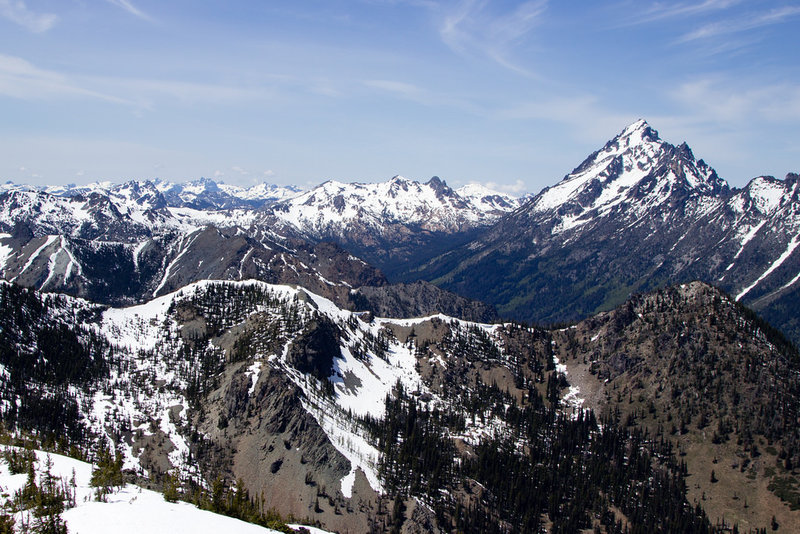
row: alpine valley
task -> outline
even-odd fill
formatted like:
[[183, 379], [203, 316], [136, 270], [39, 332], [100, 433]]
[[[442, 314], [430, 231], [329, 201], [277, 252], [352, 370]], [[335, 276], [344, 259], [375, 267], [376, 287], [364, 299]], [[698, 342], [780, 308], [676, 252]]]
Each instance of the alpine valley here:
[[[85, 514], [137, 500], [134, 483], [207, 510], [287, 532], [301, 524], [336, 532], [800, 532], [800, 329], [800, 177], [755, 177], [744, 189], [733, 189], [688, 148], [665, 143], [645, 121], [636, 121], [560, 181], [534, 196], [518, 199], [474, 185], [454, 190], [436, 176], [424, 184], [398, 176], [377, 184], [324, 183], [308, 191], [264, 184], [247, 189], [204, 180], [178, 185], [157, 180], [36, 188], [10, 183], [0, 186], [0, 430], [7, 469], [39, 483], [8, 482], [0, 525], [41, 525], [51, 469], [75, 465], [83, 482], [63, 485], [63, 519], [70, 530], [101, 531], [103, 523]], [[32, 447], [65, 454], [94, 466], [59, 457], [54, 466]], [[75, 492], [107, 503], [76, 504]]]

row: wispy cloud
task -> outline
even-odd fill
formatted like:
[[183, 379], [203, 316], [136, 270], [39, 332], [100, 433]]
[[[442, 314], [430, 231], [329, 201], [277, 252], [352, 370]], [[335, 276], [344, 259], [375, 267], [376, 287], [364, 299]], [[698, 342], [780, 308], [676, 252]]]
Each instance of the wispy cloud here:
[[153, 79], [137, 79], [110, 77], [88, 77], [84, 81], [91, 86], [103, 88], [104, 92], [126, 95], [126, 101], [135, 102], [137, 106], [149, 109], [156, 108], [158, 102], [165, 99], [176, 101], [186, 104], [209, 103], [222, 104], [265, 99], [273, 94], [269, 88], [263, 87], [245, 88], [223, 85], [185, 81]]
[[524, 2], [512, 11], [500, 13], [495, 11], [496, 4], [483, 0], [462, 0], [443, 12], [439, 33], [442, 41], [453, 50], [460, 53], [481, 53], [505, 67], [523, 74], [531, 74], [525, 69], [519, 66], [511, 59], [513, 48], [539, 24], [548, 4], [547, 0], [537, 0]]
[[125, 104], [133, 103], [124, 99], [87, 88], [69, 77], [54, 71], [39, 68], [21, 58], [0, 54], [0, 95], [27, 100], [40, 99], [47, 99], [57, 97], [83, 97]]
[[129, 13], [141, 19], [151, 22], [153, 21], [153, 18], [138, 8], [131, 2], [128, 0], [107, 0], [107, 2], [123, 9]]
[[0, 95], [23, 100], [39, 100], [82, 99], [106, 102], [130, 107], [137, 114], [154, 110], [164, 103], [188, 105], [209, 104], [233, 104], [274, 99], [279, 90], [269, 86], [242, 87], [166, 79], [142, 79], [108, 76], [73, 75], [39, 67], [22, 58], [0, 54]]
[[623, 125], [630, 123], [638, 118], [632, 114], [620, 113], [609, 110], [605, 104], [596, 96], [588, 94], [579, 94], [571, 96], [559, 96], [521, 102], [500, 110], [496, 114], [497, 118], [508, 120], [544, 120], [569, 127], [576, 139], [582, 140], [595, 140], [603, 135], [617, 130]]
[[745, 124], [750, 121], [780, 123], [792, 122], [800, 119], [800, 85], [786, 84], [764, 84], [750, 87], [744, 86], [732, 79], [719, 77], [715, 78], [707, 77], [690, 81], [680, 85], [670, 95], [682, 108], [683, 112], [705, 122]]
[[419, 101], [424, 100], [424, 91], [416, 85], [404, 82], [391, 80], [367, 80], [363, 82], [365, 86], [395, 95], [404, 98], [415, 101]]
[[770, 25], [783, 23], [790, 19], [800, 15], [800, 7], [794, 6], [788, 6], [780, 8], [774, 9], [767, 12], [759, 14], [751, 14], [745, 17], [720, 21], [707, 24], [683, 35], [678, 42], [688, 42], [717, 36], [742, 32]]
[[626, 21], [629, 24], [640, 24], [673, 18], [695, 16], [705, 13], [724, 10], [731, 8], [738, 4], [742, 3], [742, 0], [706, 0], [700, 3], [694, 2], [656, 2], [646, 7], [644, 11], [636, 13], [633, 17]]
[[0, 15], [34, 33], [42, 33], [51, 29], [58, 22], [58, 16], [51, 13], [36, 13], [28, 9], [26, 3], [21, 0], [0, 0]]
[[428, 11], [437, 25], [439, 38], [446, 46], [455, 52], [464, 55], [473, 55], [485, 57], [508, 69], [527, 76], [534, 76], [531, 72], [513, 61], [513, 49], [539, 24], [547, 8], [549, 0], [528, 0], [519, 4], [515, 8], [503, 10], [499, 3], [488, 0], [360, 0], [365, 3], [377, 5], [406, 5]]
[[467, 113], [484, 114], [483, 110], [473, 102], [463, 96], [431, 91], [415, 84], [402, 81], [377, 79], [379, 80], [366, 80], [362, 82], [363, 86], [380, 94], [430, 107], [456, 109]]

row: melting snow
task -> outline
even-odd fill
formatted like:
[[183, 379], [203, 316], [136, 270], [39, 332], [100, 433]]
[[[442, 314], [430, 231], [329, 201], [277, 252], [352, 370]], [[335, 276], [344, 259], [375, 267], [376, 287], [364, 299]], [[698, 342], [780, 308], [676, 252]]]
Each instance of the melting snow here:
[[246, 376], [248, 376], [251, 380], [251, 384], [248, 390], [248, 397], [252, 396], [255, 390], [257, 382], [259, 378], [261, 370], [261, 361], [255, 361], [245, 372]]
[[[0, 271], [4, 268], [5, 264], [10, 256], [13, 254], [13, 250], [10, 246], [0, 243]], [[12, 237], [8, 234], [0, 233], [0, 239], [4, 239]]]
[[19, 273], [12, 281], [17, 279], [21, 275], [31, 266], [40, 253], [54, 242], [59, 239], [59, 235], [49, 235], [46, 239], [45, 243], [40, 246], [29, 257], [25, 265]]

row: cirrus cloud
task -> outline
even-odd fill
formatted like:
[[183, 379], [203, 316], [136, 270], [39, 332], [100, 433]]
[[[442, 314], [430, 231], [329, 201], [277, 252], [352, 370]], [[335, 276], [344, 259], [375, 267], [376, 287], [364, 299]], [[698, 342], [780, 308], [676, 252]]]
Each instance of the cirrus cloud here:
[[58, 16], [51, 13], [36, 13], [30, 10], [24, 1], [20, 0], [0, 0], [0, 15], [20, 26], [34, 33], [43, 33], [51, 29], [58, 22]]

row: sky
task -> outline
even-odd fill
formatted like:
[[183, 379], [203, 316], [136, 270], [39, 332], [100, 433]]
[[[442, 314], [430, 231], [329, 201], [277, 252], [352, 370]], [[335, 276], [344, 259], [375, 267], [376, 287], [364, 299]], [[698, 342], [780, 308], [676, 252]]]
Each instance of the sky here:
[[644, 117], [668, 143], [685, 142], [733, 186], [742, 187], [754, 176], [800, 172], [800, 1], [712, 0], [689, 2], [638, 0], [583, 1], [431, 0], [0, 0], [0, 180], [37, 185], [154, 179], [181, 182], [205, 177], [245, 187], [263, 182], [309, 188], [326, 180], [379, 182], [398, 174], [424, 182], [436, 174], [453, 187], [478, 182], [512, 194], [535, 193], [559, 180], [633, 121]]

